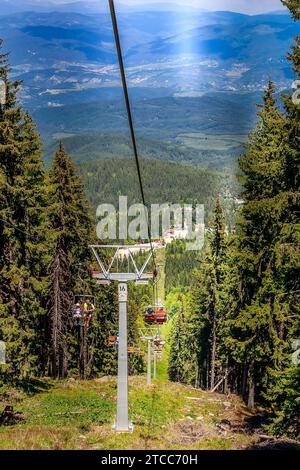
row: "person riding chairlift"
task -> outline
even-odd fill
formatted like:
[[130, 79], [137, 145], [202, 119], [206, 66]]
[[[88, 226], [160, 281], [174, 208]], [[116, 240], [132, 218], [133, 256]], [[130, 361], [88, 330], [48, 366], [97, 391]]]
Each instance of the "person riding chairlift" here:
[[84, 321], [84, 325], [85, 327], [89, 325], [90, 320], [93, 318], [94, 312], [96, 307], [93, 304], [89, 298], [87, 298], [83, 306]]
[[150, 304], [146, 309], [144, 316], [146, 322], [151, 323], [154, 319], [155, 312], [153, 307]]
[[82, 309], [79, 303], [75, 304], [77, 305], [74, 305], [71, 313], [72, 313], [74, 321], [76, 326], [83, 326], [83, 314]]

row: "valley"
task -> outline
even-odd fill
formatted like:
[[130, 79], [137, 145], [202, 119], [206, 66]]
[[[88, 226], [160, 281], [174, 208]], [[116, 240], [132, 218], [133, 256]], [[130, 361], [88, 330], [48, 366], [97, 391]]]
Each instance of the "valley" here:
[[[285, 12], [252, 16], [229, 12], [211, 12], [198, 10], [140, 11], [120, 9], [119, 22], [127, 77], [135, 122], [142, 156], [185, 163], [204, 168], [235, 168], [238, 156], [243, 151], [243, 142], [256, 120], [255, 103], [260, 101], [261, 92], [271, 75], [276, 82], [278, 92], [290, 88], [293, 77], [286, 58], [286, 51], [298, 27]], [[12, 76], [23, 81], [22, 102], [33, 115], [45, 145], [47, 160], [52, 158], [53, 148], [61, 138], [68, 148], [76, 148], [73, 157], [77, 161], [129, 156], [128, 132], [110, 18], [107, 6], [97, 13], [89, 11], [90, 6], [53, 11], [46, 5], [38, 11], [18, 11], [12, 15], [0, 10], [0, 27], [6, 50], [11, 51]], [[264, 48], [258, 46], [263, 40]]]

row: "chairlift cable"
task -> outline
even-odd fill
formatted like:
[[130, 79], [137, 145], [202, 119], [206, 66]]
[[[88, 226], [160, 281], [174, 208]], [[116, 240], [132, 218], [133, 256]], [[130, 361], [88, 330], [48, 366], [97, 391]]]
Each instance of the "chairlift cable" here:
[[[142, 200], [144, 206], [146, 211], [146, 203], [139, 158], [134, 127], [131, 108], [125, 71], [122, 51], [116, 14], [114, 3], [114, 0], [109, 0], [110, 11], [111, 15], [118, 58], [123, 90], [125, 101], [130, 131], [131, 138], [132, 142], [134, 155], [137, 171], [138, 177]], [[153, 260], [153, 264], [155, 269], [155, 274], [157, 270], [154, 252], [148, 215], [146, 213], [148, 236]]]

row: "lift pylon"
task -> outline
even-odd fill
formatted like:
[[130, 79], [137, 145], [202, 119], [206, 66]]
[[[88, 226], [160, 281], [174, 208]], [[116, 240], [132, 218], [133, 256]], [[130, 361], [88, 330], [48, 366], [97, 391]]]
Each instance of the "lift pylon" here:
[[[155, 276], [153, 272], [145, 272], [153, 253], [149, 254], [145, 249], [145, 245], [92, 245], [90, 247], [93, 252], [98, 264], [100, 270], [89, 269], [92, 277], [98, 280], [100, 284], [107, 285], [114, 281], [118, 282], [119, 306], [119, 333], [118, 356], [118, 375], [117, 398], [117, 416], [114, 429], [120, 432], [131, 432], [133, 429], [133, 424], [129, 421], [128, 412], [128, 346], [127, 323], [127, 281], [133, 281], [137, 282], [142, 281], [147, 282]], [[132, 272], [118, 272], [112, 271], [113, 266], [119, 255], [122, 249], [122, 256], [125, 252], [130, 260], [133, 267]], [[134, 254], [143, 252], [143, 248], [146, 252], [145, 261], [141, 269], [139, 269], [134, 259]], [[109, 262], [108, 268], [105, 267], [104, 261], [101, 256], [101, 252], [109, 249], [115, 251]]]
[[[155, 339], [160, 338], [160, 330], [158, 326], [156, 327], [152, 327], [139, 329], [140, 337], [141, 340], [143, 340], [147, 341], [148, 345], [147, 366], [147, 385], [151, 385], [151, 347], [153, 342], [154, 344]], [[154, 361], [153, 378], [156, 379], [156, 359], [157, 359], [155, 350], [153, 350], [154, 357]]]

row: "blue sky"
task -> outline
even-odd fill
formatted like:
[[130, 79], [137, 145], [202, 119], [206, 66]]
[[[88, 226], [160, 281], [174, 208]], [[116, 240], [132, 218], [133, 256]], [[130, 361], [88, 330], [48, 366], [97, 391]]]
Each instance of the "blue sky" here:
[[[115, 0], [116, 5], [121, 4], [133, 6], [137, 5], [141, 6], [144, 4], [175, 3], [179, 5], [183, 5], [197, 7], [209, 10], [221, 10], [236, 11], [251, 14], [260, 13], [284, 9], [280, 0]], [[72, 3], [76, 1], [84, 2], [85, 0], [50, 0], [53, 3], [59, 4]], [[101, 1], [103, 2], [107, 0], [86, 0], [89, 3], [97, 3]], [[32, 0], [32, 4], [35, 1], [40, 3], [45, 0]]]
[[284, 7], [279, 0], [174, 0], [114, 0], [117, 2], [124, 3], [130, 5], [141, 5], [144, 3], [175, 3], [183, 5], [187, 5], [188, 4], [197, 7], [203, 8], [209, 10], [229, 10], [240, 11], [248, 13], [255, 13], [263, 11], [267, 11], [278, 10]]

